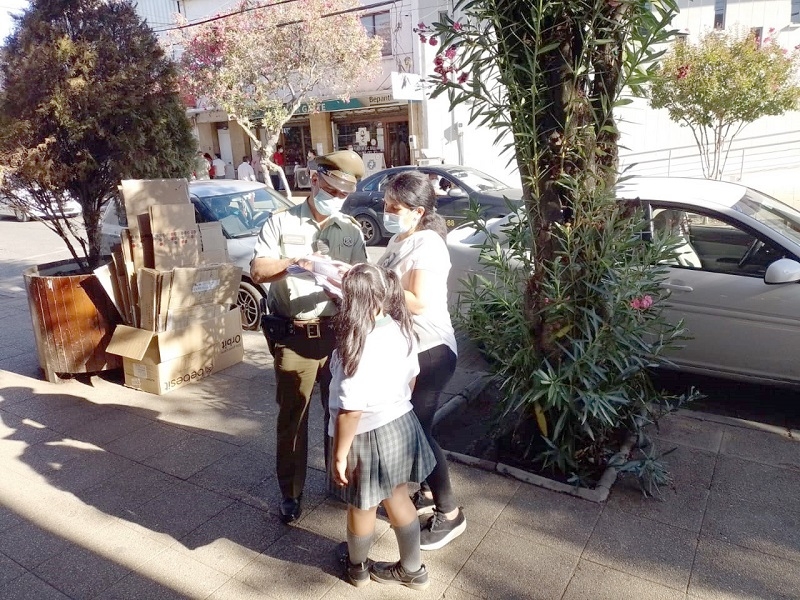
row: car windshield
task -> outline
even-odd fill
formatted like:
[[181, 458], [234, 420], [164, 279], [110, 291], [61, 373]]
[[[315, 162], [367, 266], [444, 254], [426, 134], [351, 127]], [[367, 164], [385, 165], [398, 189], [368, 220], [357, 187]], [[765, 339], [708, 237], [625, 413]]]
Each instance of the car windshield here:
[[733, 209], [749, 216], [764, 224], [794, 242], [800, 245], [800, 211], [773, 198], [749, 188], [744, 196], [734, 205]]
[[287, 202], [265, 187], [236, 193], [197, 198], [221, 224], [227, 236], [231, 238], [249, 237], [257, 234], [266, 219], [274, 212], [288, 207]]
[[447, 173], [461, 182], [474, 190], [481, 191], [492, 191], [508, 189], [508, 185], [478, 170], [466, 168], [461, 168], [457, 169], [448, 169]]

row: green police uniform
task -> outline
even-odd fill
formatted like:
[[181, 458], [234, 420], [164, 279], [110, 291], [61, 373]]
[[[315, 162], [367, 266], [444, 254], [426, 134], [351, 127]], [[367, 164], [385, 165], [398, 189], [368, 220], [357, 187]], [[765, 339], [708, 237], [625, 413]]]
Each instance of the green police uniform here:
[[[283, 338], [270, 341], [277, 381], [277, 401], [279, 405], [276, 466], [278, 482], [284, 498], [299, 498], [302, 494], [307, 470], [308, 420], [309, 403], [315, 381], [319, 381], [327, 432], [329, 372], [328, 359], [335, 346], [335, 337], [330, 318], [337, 313], [337, 308], [324, 291], [311, 278], [288, 276], [270, 284], [268, 303], [270, 314], [286, 318], [291, 324], [290, 333]], [[366, 249], [360, 227], [351, 217], [335, 213], [321, 223], [315, 222], [308, 204], [304, 203], [273, 215], [264, 225], [255, 248], [254, 257], [291, 258], [307, 256], [322, 249], [333, 259], [353, 264], [367, 261]]]

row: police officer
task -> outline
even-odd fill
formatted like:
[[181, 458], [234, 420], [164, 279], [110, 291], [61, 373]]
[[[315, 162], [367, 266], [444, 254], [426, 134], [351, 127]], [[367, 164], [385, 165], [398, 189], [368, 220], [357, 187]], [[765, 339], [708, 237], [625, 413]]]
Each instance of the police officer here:
[[367, 261], [365, 243], [357, 222], [340, 211], [347, 195], [355, 190], [357, 181], [364, 175], [363, 161], [355, 152], [342, 150], [318, 157], [309, 163], [311, 192], [305, 202], [270, 217], [261, 230], [251, 263], [251, 276], [254, 281], [271, 283], [267, 301], [270, 312], [263, 324], [274, 360], [278, 403], [276, 471], [283, 499], [280, 506], [281, 520], [288, 524], [301, 515], [301, 499], [306, 476], [308, 440], [308, 415], [310, 399], [315, 381], [319, 381], [322, 404], [327, 422], [330, 373], [327, 362], [336, 342], [331, 317], [337, 313], [337, 307], [325, 291], [310, 278], [287, 275], [287, 268], [314, 253], [328, 255], [333, 259], [352, 264]]

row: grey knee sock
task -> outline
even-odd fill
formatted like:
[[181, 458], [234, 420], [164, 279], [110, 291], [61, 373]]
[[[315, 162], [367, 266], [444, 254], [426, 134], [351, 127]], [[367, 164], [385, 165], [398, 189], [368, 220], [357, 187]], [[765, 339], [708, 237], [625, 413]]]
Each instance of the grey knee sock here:
[[367, 560], [372, 541], [372, 535], [362, 536], [357, 536], [348, 530], [347, 533], [347, 540], [349, 560], [352, 564], [357, 564], [365, 562]]
[[418, 520], [415, 519], [406, 526], [393, 528], [396, 536], [400, 554], [400, 562], [406, 572], [416, 572], [422, 567], [420, 544], [420, 528]]

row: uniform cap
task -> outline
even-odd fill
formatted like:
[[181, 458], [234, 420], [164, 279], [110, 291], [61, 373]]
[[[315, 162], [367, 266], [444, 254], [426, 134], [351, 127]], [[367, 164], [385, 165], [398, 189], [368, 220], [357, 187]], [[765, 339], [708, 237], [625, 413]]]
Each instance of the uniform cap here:
[[355, 191], [357, 182], [364, 176], [364, 166], [362, 158], [352, 150], [342, 150], [314, 158], [309, 163], [309, 169], [317, 172], [326, 182], [339, 191], [349, 194]]

